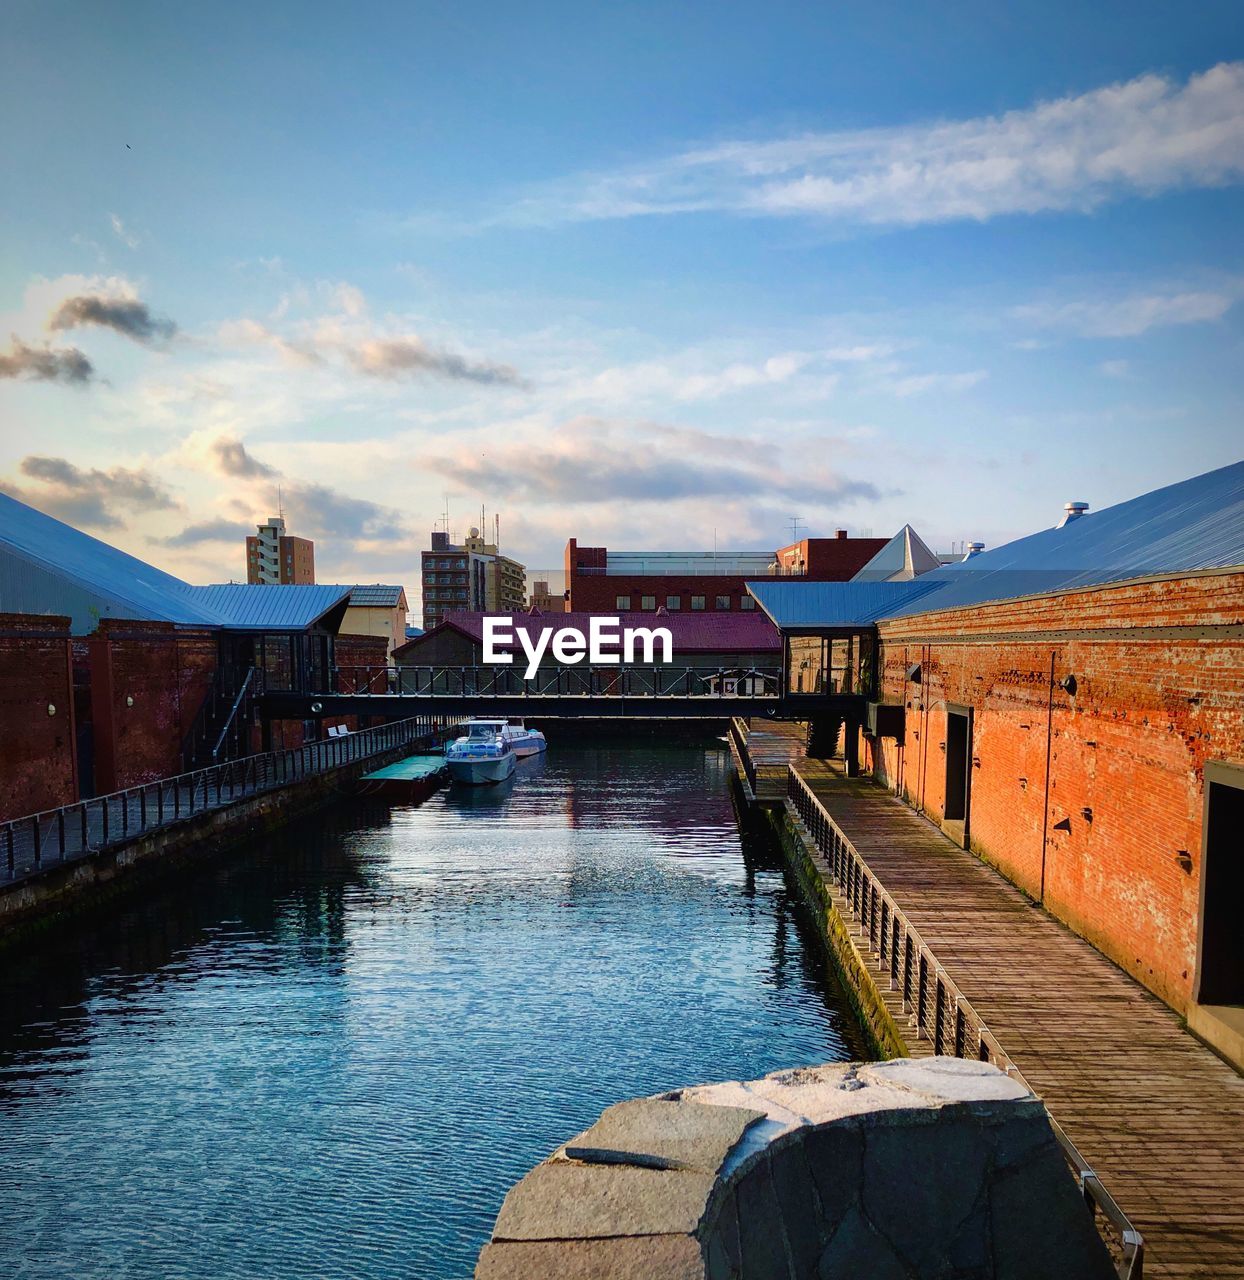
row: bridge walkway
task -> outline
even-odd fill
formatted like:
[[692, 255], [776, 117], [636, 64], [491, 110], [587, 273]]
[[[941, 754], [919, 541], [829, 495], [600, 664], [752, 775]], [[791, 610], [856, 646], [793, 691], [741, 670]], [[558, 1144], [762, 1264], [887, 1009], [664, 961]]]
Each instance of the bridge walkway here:
[[980, 860], [953, 843], [924, 818], [869, 779], [847, 779], [830, 763], [793, 757], [791, 761], [844, 837], [902, 910], [944, 969], [1144, 1237], [1146, 1277], [1244, 1277], [1244, 1078], [1188, 1033], [1173, 1011]]

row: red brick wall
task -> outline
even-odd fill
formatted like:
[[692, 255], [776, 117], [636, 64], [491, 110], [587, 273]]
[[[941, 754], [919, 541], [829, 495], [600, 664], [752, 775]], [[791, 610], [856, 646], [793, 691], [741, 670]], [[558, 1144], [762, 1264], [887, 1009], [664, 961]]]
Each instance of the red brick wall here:
[[[1201, 851], [1203, 772], [1206, 760], [1244, 758], [1244, 639], [1225, 630], [1244, 623], [1244, 575], [1237, 572], [1125, 585], [893, 620], [881, 624], [884, 699], [907, 705], [905, 746], [883, 738], [878, 755], [865, 757], [877, 774], [937, 821], [944, 813], [946, 702], [973, 708], [970, 838], [971, 848], [1036, 898], [1041, 894], [1044, 849], [1044, 905], [1177, 1009], [1188, 1006], [1194, 977]], [[920, 661], [922, 683], [907, 682], [906, 670]], [[1069, 673], [1078, 681], [1074, 697], [1058, 685]], [[1190, 872], [1177, 861], [1182, 849], [1193, 859]]]
[[[0, 821], [73, 803], [77, 798], [74, 705], [72, 686], [72, 653], [68, 617], [0, 614]], [[49, 705], [56, 707], [56, 715], [48, 715]]]
[[96, 765], [96, 792], [101, 794], [181, 772], [182, 745], [212, 683], [217, 665], [217, 639], [214, 631], [178, 630], [170, 624], [106, 619], [90, 640], [91, 693]]
[[[375, 692], [384, 692], [387, 687], [386, 668], [391, 665], [388, 637], [341, 634], [335, 640], [335, 662], [338, 672], [338, 686], [340, 693], [365, 690], [370, 676]], [[326, 719], [325, 724], [345, 724], [352, 732], [362, 727], [363, 717], [351, 715]], [[286, 745], [294, 745], [290, 740]]]

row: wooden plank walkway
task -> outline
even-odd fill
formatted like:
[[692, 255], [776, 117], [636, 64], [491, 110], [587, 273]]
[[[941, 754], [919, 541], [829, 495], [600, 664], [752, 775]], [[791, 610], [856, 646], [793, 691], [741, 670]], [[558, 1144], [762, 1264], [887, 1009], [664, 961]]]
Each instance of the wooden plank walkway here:
[[803, 722], [764, 722], [754, 718], [751, 727], [743, 730], [756, 781], [755, 796], [757, 803], [770, 807], [780, 807], [785, 803], [788, 767], [791, 762], [804, 759], [807, 727]]
[[1146, 1277], [1244, 1277], [1244, 1078], [1188, 1034], [1170, 1009], [977, 858], [964, 851], [907, 806], [869, 780], [849, 780], [827, 762], [797, 759], [793, 763], [922, 937], [1144, 1237]]

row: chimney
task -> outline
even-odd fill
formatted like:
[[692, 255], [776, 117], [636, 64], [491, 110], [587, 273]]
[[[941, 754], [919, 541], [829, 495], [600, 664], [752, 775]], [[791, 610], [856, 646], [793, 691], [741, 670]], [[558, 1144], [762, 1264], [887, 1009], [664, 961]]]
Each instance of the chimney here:
[[969, 560], [983, 551], [985, 546], [984, 542], [975, 541], [968, 543], [966, 552], [962, 558], [963, 562]]
[[1060, 528], [1081, 517], [1089, 510], [1089, 503], [1081, 501], [1072, 501], [1064, 504], [1064, 516], [1056, 527]]
[[835, 539], [840, 540], [844, 540], [847, 538], [848, 534], [846, 529], [837, 529], [835, 532]]

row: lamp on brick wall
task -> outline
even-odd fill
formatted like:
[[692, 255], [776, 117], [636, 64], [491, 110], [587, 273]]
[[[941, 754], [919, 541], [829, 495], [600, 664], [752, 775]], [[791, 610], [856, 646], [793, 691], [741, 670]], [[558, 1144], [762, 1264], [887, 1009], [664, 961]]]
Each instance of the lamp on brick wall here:
[[917, 662], [908, 667], [906, 674], [907, 680], [914, 683], [921, 684], [921, 664]]
[[49, 703], [47, 706], [47, 714], [50, 716], [55, 716], [57, 712], [56, 704]]
[[1060, 682], [1060, 687], [1070, 695], [1074, 696], [1077, 691], [1078, 683], [1075, 675], [1068, 673]]

